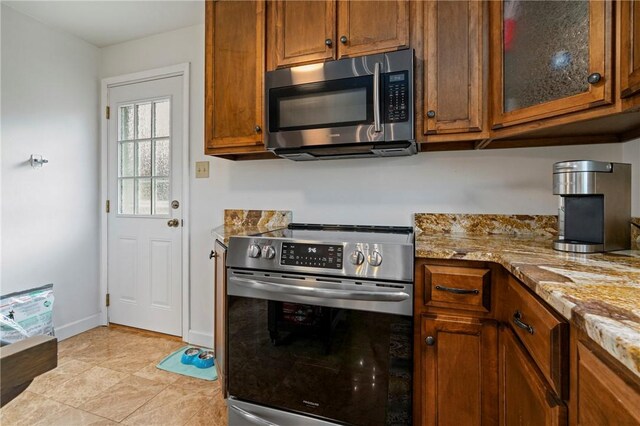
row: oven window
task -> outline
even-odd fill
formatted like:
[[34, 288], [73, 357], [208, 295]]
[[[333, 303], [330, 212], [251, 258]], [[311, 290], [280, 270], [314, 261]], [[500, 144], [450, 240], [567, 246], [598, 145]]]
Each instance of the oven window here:
[[273, 89], [269, 90], [270, 126], [270, 132], [339, 127], [373, 123], [373, 76], [362, 76], [345, 79], [327, 81]]
[[411, 425], [412, 353], [412, 322], [410, 317], [395, 315], [240, 297], [228, 296], [229, 356], [229, 394], [238, 399], [343, 423], [369, 425]]

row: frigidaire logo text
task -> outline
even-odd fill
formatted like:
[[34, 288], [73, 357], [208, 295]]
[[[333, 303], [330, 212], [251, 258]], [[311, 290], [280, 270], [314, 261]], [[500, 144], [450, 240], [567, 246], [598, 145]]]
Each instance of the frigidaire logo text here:
[[307, 400], [303, 400], [303, 403], [309, 406], [318, 407], [319, 407], [319, 403], [308, 401]]

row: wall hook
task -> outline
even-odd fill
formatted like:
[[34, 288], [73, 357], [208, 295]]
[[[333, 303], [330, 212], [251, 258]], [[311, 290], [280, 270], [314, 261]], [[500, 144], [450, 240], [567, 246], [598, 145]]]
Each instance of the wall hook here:
[[46, 159], [41, 155], [37, 154], [32, 154], [30, 158], [30, 163], [33, 168], [39, 168], [48, 163], [50, 161]]

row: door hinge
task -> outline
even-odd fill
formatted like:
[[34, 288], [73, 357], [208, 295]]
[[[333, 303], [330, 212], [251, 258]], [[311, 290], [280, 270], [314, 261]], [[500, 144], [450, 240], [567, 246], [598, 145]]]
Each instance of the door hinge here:
[[106, 106], [105, 115], [107, 120], [110, 119], [110, 106]]
[[110, 305], [110, 295], [108, 292], [106, 295], [106, 299], [105, 304], [106, 302], [106, 307], [109, 307]]
[[106, 213], [110, 213], [110, 200], [106, 200], [106, 202], [105, 209]]
[[184, 219], [182, 219], [181, 222], [181, 226], [184, 227]]

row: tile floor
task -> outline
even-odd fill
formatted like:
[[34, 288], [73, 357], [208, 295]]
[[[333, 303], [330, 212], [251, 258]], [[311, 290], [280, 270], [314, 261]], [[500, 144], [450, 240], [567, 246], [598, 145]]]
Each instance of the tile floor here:
[[173, 351], [185, 345], [180, 339], [118, 326], [96, 328], [66, 340], [59, 342], [58, 367], [36, 378], [23, 393], [0, 410], [0, 422], [1, 426], [18, 425], [110, 425], [119, 423], [133, 425], [198, 425], [227, 426], [227, 412], [218, 381], [211, 382], [158, 370], [155, 365]]

